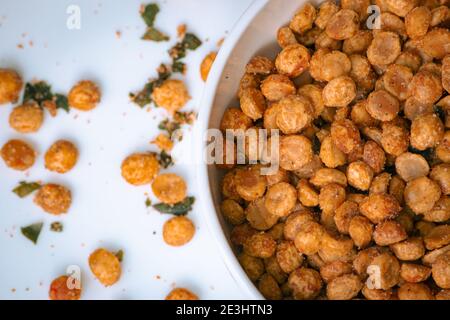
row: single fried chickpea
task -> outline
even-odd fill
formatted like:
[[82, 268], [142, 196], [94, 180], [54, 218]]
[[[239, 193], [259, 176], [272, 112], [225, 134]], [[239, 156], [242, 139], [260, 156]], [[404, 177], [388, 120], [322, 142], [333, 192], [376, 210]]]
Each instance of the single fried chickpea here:
[[306, 3], [295, 15], [292, 19], [289, 26], [293, 31], [299, 34], [301, 34], [308, 30], [312, 28], [314, 21], [316, 17], [316, 10], [314, 6], [309, 3]]
[[401, 45], [399, 36], [396, 33], [388, 31], [383, 31], [376, 33], [373, 40], [367, 51], [367, 56], [371, 64], [379, 66], [388, 65], [394, 62], [401, 53]]
[[317, 15], [315, 22], [314, 20], [315, 25], [321, 29], [325, 29], [328, 23], [331, 19], [339, 10], [339, 8], [334, 1], [325, 1], [319, 6], [319, 11]]
[[405, 17], [410, 11], [418, 5], [419, 1], [420, 0], [385, 0], [385, 3], [388, 10], [393, 13], [401, 17]]
[[425, 6], [421, 6], [415, 8], [406, 15], [405, 20], [406, 31], [409, 37], [412, 39], [418, 38], [423, 36], [426, 34], [431, 23], [432, 17], [431, 11]]
[[185, 288], [175, 288], [166, 296], [165, 300], [180, 300], [184, 301], [191, 300], [199, 300], [198, 296], [189, 290]]
[[405, 201], [408, 206], [417, 214], [424, 213], [432, 209], [441, 196], [441, 190], [438, 184], [434, 181], [426, 177], [419, 177], [408, 182], [404, 192]]
[[245, 115], [246, 115], [253, 120], [258, 120], [262, 117], [266, 108], [266, 102], [264, 96], [260, 90], [253, 88], [248, 88], [243, 90], [240, 97], [240, 104], [241, 108]]
[[267, 273], [266, 272], [260, 279], [258, 283], [258, 288], [259, 290], [267, 300], [281, 300], [282, 298], [282, 292], [279, 285], [273, 276]]
[[296, 89], [294, 84], [287, 76], [278, 74], [272, 74], [262, 81], [261, 88], [262, 93], [266, 98], [267, 100], [272, 101], [278, 101], [288, 96], [295, 94]]
[[101, 97], [100, 91], [97, 85], [93, 81], [84, 80], [76, 84], [71, 90], [68, 95], [68, 102], [70, 106], [76, 109], [83, 111], [88, 111], [94, 109], [100, 101]]
[[312, 144], [310, 140], [304, 136], [300, 135], [281, 136], [280, 138], [279, 156], [281, 169], [282, 168], [286, 170], [291, 171], [297, 170], [301, 168], [312, 160], [313, 156]]
[[278, 110], [276, 120], [277, 125], [281, 130], [284, 134], [293, 134], [299, 132], [303, 129], [310, 125], [314, 117], [315, 110], [311, 103], [309, 99], [303, 96], [297, 95], [291, 95], [279, 101], [278, 106]]
[[358, 14], [355, 11], [347, 9], [342, 9], [333, 15], [326, 26], [326, 32], [329, 37], [336, 40], [342, 40], [349, 39], [357, 33], [359, 29], [359, 23], [360, 23]]
[[248, 238], [245, 242], [243, 248], [244, 252], [249, 255], [253, 257], [260, 258], [268, 258], [274, 255], [276, 250], [277, 245], [275, 241], [270, 234], [264, 232], [260, 232], [253, 235]]
[[288, 27], [282, 27], [278, 30], [277, 35], [277, 40], [280, 47], [283, 48], [293, 44], [298, 44], [298, 42], [292, 30]]
[[35, 195], [34, 202], [46, 212], [54, 215], [58, 215], [62, 214], [67, 213], [71, 205], [72, 199], [70, 190], [65, 187], [61, 185], [53, 184], [46, 184], [41, 187]]
[[287, 216], [291, 212], [295, 205], [297, 200], [297, 194], [296, 190], [293, 186], [288, 183], [284, 182], [280, 182], [270, 187], [269, 188], [265, 197], [265, 206], [270, 213], [274, 215], [279, 217], [283, 217]]
[[234, 225], [238, 225], [244, 222], [245, 220], [245, 215], [244, 210], [239, 203], [231, 199], [227, 199], [222, 202], [221, 207], [221, 211], [223, 215], [226, 219], [228, 221], [232, 224]]
[[258, 166], [250, 166], [246, 168], [238, 171], [237, 171], [235, 179], [236, 190], [239, 195], [245, 200], [249, 201], [253, 201], [263, 196], [266, 190], [267, 182], [265, 176], [261, 175], [261, 168]]
[[152, 94], [152, 98], [156, 105], [160, 106], [167, 110], [171, 114], [175, 113], [175, 112], [184, 107], [191, 98], [185, 85], [183, 81], [173, 79], [169, 79], [164, 81], [162, 85], [154, 89]]
[[274, 64], [272, 60], [266, 57], [262, 56], [255, 56], [250, 60], [246, 66], [246, 73], [251, 74], [269, 75], [274, 69]]
[[184, 179], [177, 175], [172, 173], [165, 173], [157, 176], [153, 181], [152, 186], [152, 190], [154, 194], [158, 199], [164, 203], [173, 205], [182, 201], [186, 198], [186, 193], [187, 187]]
[[349, 105], [353, 101], [356, 96], [356, 85], [352, 78], [348, 76], [342, 76], [332, 80], [327, 84], [323, 90], [323, 99], [325, 106], [332, 107], [344, 107]]
[[210, 71], [215, 60], [217, 55], [217, 52], [210, 52], [203, 60], [200, 67], [200, 71], [201, 77], [204, 82], [206, 82]]
[[365, 53], [373, 39], [373, 37], [372, 32], [371, 32], [367, 30], [360, 30], [352, 37], [348, 39], [344, 40], [342, 51], [348, 55], [357, 54], [365, 54]]
[[163, 238], [166, 243], [171, 246], [176, 246], [174, 247], [182, 246], [186, 244], [191, 241], [195, 233], [195, 227], [192, 221], [188, 218], [184, 216], [178, 216], [172, 218], [165, 222], [163, 229]]
[[441, 80], [439, 76], [434, 73], [429, 71], [423, 70], [414, 75], [411, 82], [409, 84], [408, 91], [410, 96], [414, 97], [418, 102], [425, 104], [432, 104], [436, 102], [440, 99], [443, 90]]
[[24, 171], [28, 169], [33, 166], [36, 157], [36, 153], [32, 147], [27, 143], [21, 140], [11, 140], [4, 144], [1, 150], [1, 156], [5, 163], [8, 167], [15, 170]]
[[332, 141], [337, 148], [346, 154], [350, 154], [361, 142], [361, 137], [358, 129], [355, 125], [351, 120], [346, 119], [344, 120], [336, 121], [332, 123], [331, 130], [331, 135]]
[[134, 153], [126, 158], [122, 163], [121, 168], [121, 173], [123, 178], [130, 184], [138, 186], [142, 185], [149, 184], [158, 173], [160, 167], [155, 155], [148, 153]]
[[309, 66], [310, 55], [308, 49], [302, 45], [298, 44], [294, 44], [286, 47], [279, 53], [276, 59], [275, 64], [276, 68], [280, 74], [283, 74], [291, 78], [299, 77]]
[[119, 279], [121, 275], [121, 267], [119, 259], [115, 254], [103, 248], [99, 248], [92, 253], [89, 257], [89, 266], [92, 272], [97, 279], [105, 286], [110, 286], [116, 283]]
[[49, 296], [50, 300], [79, 300], [81, 296], [82, 289], [75, 286], [73, 288], [69, 288], [69, 281], [71, 284], [71, 279], [67, 276], [60, 276], [52, 281], [49, 291]]
[[0, 68], [0, 105], [8, 103], [15, 103], [18, 101], [19, 97], [23, 84], [23, 82], [19, 74], [15, 71], [11, 69], [6, 69]]
[[12, 128], [18, 132], [23, 133], [32, 133], [36, 132], [41, 128], [44, 118], [44, 113], [40, 106], [34, 101], [30, 101], [22, 105], [15, 107], [12, 111], [9, 117], [9, 123]]
[[406, 100], [408, 97], [408, 86], [411, 81], [413, 77], [413, 73], [410, 68], [402, 65], [396, 64], [391, 64], [387, 69], [383, 77], [383, 81], [384, 87], [389, 93], [393, 95], [398, 99], [402, 101]]
[[437, 115], [433, 114], [427, 114], [416, 117], [411, 124], [411, 146], [419, 150], [423, 150], [437, 146], [443, 139], [445, 134], [444, 130], [444, 126], [442, 122]]
[[63, 174], [71, 170], [75, 165], [77, 161], [78, 157], [78, 151], [75, 145], [69, 141], [65, 140], [58, 140], [49, 148], [45, 155], [45, 166], [48, 170]]

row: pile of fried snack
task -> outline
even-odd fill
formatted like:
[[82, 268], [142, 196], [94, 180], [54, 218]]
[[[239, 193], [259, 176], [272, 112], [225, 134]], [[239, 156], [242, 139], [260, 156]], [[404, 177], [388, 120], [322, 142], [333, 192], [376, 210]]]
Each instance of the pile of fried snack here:
[[[220, 167], [226, 170], [221, 186], [223, 197], [221, 213], [232, 226], [231, 238], [243, 269], [267, 299], [371, 299], [450, 299], [450, 95], [450, 54], [449, 1], [443, 0], [342, 0], [339, 5], [332, 1], [322, 2], [317, 8], [307, 3], [296, 12], [289, 25], [278, 29], [277, 38], [281, 50], [274, 59], [256, 55], [247, 65], [239, 87], [240, 108], [233, 106], [224, 111], [220, 130], [279, 129], [279, 170], [273, 175], [262, 175], [263, 160], [270, 152], [246, 145], [245, 154], [250, 158], [250, 151], [261, 162], [251, 165], [224, 164]], [[376, 5], [382, 15], [373, 17], [368, 12], [369, 5]]]

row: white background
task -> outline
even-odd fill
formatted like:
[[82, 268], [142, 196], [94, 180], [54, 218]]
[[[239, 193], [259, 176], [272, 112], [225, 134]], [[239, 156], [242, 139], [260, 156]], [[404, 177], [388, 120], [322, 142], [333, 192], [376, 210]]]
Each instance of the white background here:
[[[82, 79], [93, 79], [101, 87], [102, 101], [98, 108], [88, 113], [82, 113], [72, 110], [68, 115], [62, 111], [53, 119], [47, 112], [43, 127], [37, 134], [21, 135], [10, 129], [7, 122], [12, 105], [0, 105], [0, 146], [12, 138], [21, 138], [31, 143], [39, 153], [36, 164], [26, 173], [10, 170], [0, 160], [0, 299], [47, 299], [49, 284], [54, 278], [65, 273], [67, 265], [81, 266], [83, 283], [82, 299], [162, 299], [175, 285], [189, 288], [203, 299], [245, 299], [225, 267], [197, 207], [189, 215], [198, 229], [192, 242], [182, 248], [171, 248], [163, 242], [161, 234], [163, 224], [169, 217], [147, 209], [145, 205], [146, 193], [151, 193], [149, 185], [137, 188], [127, 184], [120, 176], [120, 164], [128, 154], [139, 151], [157, 150], [150, 142], [158, 134], [157, 125], [166, 115], [163, 110], [144, 111], [129, 102], [128, 93], [140, 89], [147, 79], [156, 75], [155, 68], [162, 62], [171, 62], [166, 51], [176, 42], [176, 28], [181, 23], [187, 23], [189, 31], [196, 33], [205, 43], [196, 51], [189, 53], [187, 60], [188, 72], [184, 79], [193, 98], [184, 110], [198, 110], [204, 84], [199, 77], [199, 65], [204, 56], [212, 50], [217, 50], [217, 41], [224, 38], [252, 0], [175, 0], [157, 1], [161, 8], [155, 25], [172, 37], [169, 43], [154, 43], [139, 40], [146, 28], [138, 12], [141, 0], [0, 0], [0, 68], [7, 67], [17, 69], [25, 81], [40, 79], [48, 81], [56, 92], [67, 93], [73, 84]], [[20, 199], [10, 191], [22, 180], [63, 183], [72, 190], [73, 203], [69, 213], [62, 217], [51, 216], [33, 204], [32, 197]], [[106, 289], [92, 276], [87, 263], [89, 254], [100, 246], [113, 250], [124, 249], [123, 273], [120, 282]], [[49, 146], [58, 139], [68, 139], [77, 144], [80, 154], [78, 165], [68, 174], [60, 175], [44, 170], [43, 155]], [[188, 161], [194, 157], [190, 152], [189, 131], [186, 131], [184, 140], [175, 147], [174, 156], [180, 164], [167, 170], [184, 176], [190, 187], [188, 194], [201, 197], [194, 188], [194, 165]], [[36, 246], [20, 234], [20, 227], [41, 221], [46, 223]], [[81, 8], [81, 30], [67, 30], [67, 7], [74, 4]], [[62, 221], [65, 227], [62, 233], [50, 232], [49, 227], [52, 221]], [[120, 39], [116, 35], [116, 30], [121, 33]]]

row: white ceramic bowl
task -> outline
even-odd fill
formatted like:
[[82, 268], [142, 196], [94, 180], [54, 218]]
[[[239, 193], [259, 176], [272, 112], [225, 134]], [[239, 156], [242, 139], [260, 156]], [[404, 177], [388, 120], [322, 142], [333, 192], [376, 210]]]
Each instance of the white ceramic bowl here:
[[291, 19], [296, 10], [304, 4], [307, 0], [255, 0], [236, 25], [224, 43], [216, 59], [209, 76], [201, 106], [196, 133], [197, 176], [197, 180], [200, 193], [200, 200], [204, 216], [221, 252], [226, 265], [232, 276], [249, 299], [264, 299], [258, 290], [247, 276], [237, 260], [233, 247], [229, 239], [230, 227], [221, 216], [219, 208], [221, 200], [220, 181], [223, 173], [213, 165], [206, 165], [203, 160], [205, 142], [204, 135], [208, 128], [219, 128], [220, 121], [224, 112], [228, 107], [237, 105], [236, 93], [247, 63], [253, 56], [260, 54], [273, 58], [280, 49], [276, 41], [277, 30]]

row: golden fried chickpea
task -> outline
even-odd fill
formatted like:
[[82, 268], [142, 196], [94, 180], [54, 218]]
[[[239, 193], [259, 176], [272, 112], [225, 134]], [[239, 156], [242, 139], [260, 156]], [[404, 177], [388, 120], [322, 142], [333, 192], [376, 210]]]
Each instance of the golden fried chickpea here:
[[66, 140], [58, 140], [48, 149], [45, 155], [45, 166], [48, 170], [63, 174], [71, 170], [75, 165], [77, 161], [78, 157], [78, 150], [74, 144]]
[[220, 129], [224, 131], [228, 129], [233, 130], [238, 130], [240, 129], [245, 130], [251, 127], [253, 123], [251, 118], [245, 114], [238, 108], [228, 108], [224, 113], [220, 125]]
[[34, 202], [46, 212], [54, 215], [58, 215], [62, 214], [67, 213], [71, 205], [72, 199], [70, 190], [63, 186], [55, 184], [46, 184], [41, 187], [35, 195]]
[[172, 218], [165, 222], [163, 229], [163, 238], [166, 243], [171, 246], [176, 246], [174, 247], [182, 246], [186, 244], [191, 241], [195, 233], [195, 226], [191, 220], [184, 216], [178, 216]]
[[282, 27], [278, 30], [277, 35], [277, 40], [280, 47], [283, 48], [293, 44], [297, 44], [298, 42], [292, 30], [288, 27]]
[[241, 198], [239, 194], [236, 190], [236, 174], [240, 171], [235, 169], [230, 171], [225, 174], [223, 180], [222, 179], [221, 191], [222, 195], [226, 198], [232, 199], [237, 201], [241, 200]]
[[354, 217], [359, 215], [359, 209], [358, 204], [352, 201], [345, 201], [336, 209], [334, 217], [334, 221], [338, 231], [343, 234], [349, 234], [349, 229], [350, 223]]
[[317, 15], [315, 22], [314, 20], [315, 25], [321, 29], [325, 29], [328, 23], [333, 16], [339, 11], [339, 7], [336, 5], [334, 1], [324, 1], [320, 6], [319, 11]]
[[94, 109], [100, 101], [101, 97], [100, 91], [97, 85], [91, 81], [85, 80], [77, 83], [71, 90], [68, 95], [68, 102], [70, 106], [76, 109], [83, 111], [88, 111]]
[[450, 12], [448, 7], [444, 5], [432, 9], [431, 14], [431, 19], [430, 26], [432, 26], [433, 27], [438, 25], [447, 20], [450, 16]]
[[382, 126], [381, 144], [385, 152], [393, 156], [397, 156], [403, 153], [408, 149], [410, 137], [409, 136], [409, 132], [404, 128], [395, 124], [391, 123], [384, 123]]
[[146, 153], [134, 153], [126, 158], [122, 163], [121, 168], [121, 173], [123, 178], [129, 183], [137, 186], [142, 185], [149, 184], [158, 173], [160, 168], [157, 160], [154, 154]]
[[342, 76], [332, 80], [324, 87], [323, 92], [323, 99], [325, 106], [332, 107], [344, 107], [349, 105], [353, 101], [356, 96], [356, 85], [352, 78], [348, 76]]
[[320, 115], [323, 111], [325, 106], [324, 105], [322, 97], [322, 89], [319, 85], [311, 84], [307, 84], [300, 87], [297, 92], [299, 96], [300, 95], [309, 98], [309, 99], [312, 104], [314, 108], [314, 116], [315, 118], [320, 116]]
[[343, 165], [347, 163], [347, 158], [346, 154], [341, 151], [333, 142], [332, 138], [328, 134], [323, 140], [321, 144], [319, 156], [323, 163], [329, 168], [335, 168]]
[[221, 211], [226, 220], [230, 222], [231, 224], [236, 225], [243, 223], [245, 220], [245, 215], [244, 210], [239, 203], [231, 199], [227, 199], [222, 202], [221, 207]]
[[378, 254], [371, 259], [367, 268], [373, 268], [379, 272], [379, 283], [373, 283], [376, 285], [376, 289], [380, 289], [387, 290], [395, 286], [399, 283], [400, 277], [400, 264], [396, 257], [387, 252], [383, 252]]
[[352, 65], [350, 60], [346, 54], [336, 50], [325, 54], [322, 58], [322, 62], [321, 77], [323, 80], [328, 82], [336, 78], [347, 75], [350, 71], [352, 69]]
[[294, 240], [295, 246], [300, 253], [307, 255], [311, 255], [316, 253], [320, 250], [321, 246], [321, 242], [325, 232], [324, 227], [318, 223], [312, 220], [310, 220], [299, 226], [299, 228]]
[[433, 208], [429, 211], [425, 212], [424, 215], [423, 219], [427, 221], [438, 222], [444, 222], [450, 219], [450, 197], [446, 196], [442, 196], [435, 204]]
[[363, 216], [353, 216], [348, 226], [348, 233], [356, 246], [361, 249], [367, 247], [370, 243], [372, 239], [373, 229], [373, 225], [370, 220]]
[[420, 177], [410, 181], [406, 186], [405, 191], [405, 200], [407, 205], [417, 214], [426, 212], [432, 209], [441, 196], [441, 189], [437, 183], [430, 179], [426, 177]]
[[342, 51], [348, 55], [357, 54], [364, 54], [368, 48], [373, 39], [373, 36], [371, 32], [367, 30], [359, 30], [355, 35], [348, 39], [344, 40]]
[[399, 36], [396, 33], [388, 31], [382, 31], [375, 34], [374, 38], [367, 51], [367, 56], [371, 64], [381, 66], [388, 65], [394, 62], [401, 53], [401, 45]]
[[401, 17], [405, 17], [410, 11], [418, 5], [419, 1], [420, 0], [385, 0], [385, 3], [388, 10], [393, 13]]
[[375, 224], [382, 222], [383, 220], [395, 218], [400, 212], [401, 208], [396, 198], [387, 194], [383, 194], [375, 193], [371, 194], [360, 203], [360, 212]]
[[300, 254], [293, 242], [285, 240], [279, 243], [277, 247], [276, 254], [277, 261], [282, 271], [288, 274], [300, 267], [303, 261], [303, 257], [301, 253]]
[[446, 253], [441, 254], [432, 265], [432, 275], [434, 280], [438, 286], [444, 289], [450, 289], [450, 252], [446, 252]]
[[[272, 275], [277, 282], [280, 285], [285, 283], [288, 275], [282, 270], [277, 260], [276, 256], [272, 256], [272, 257], [265, 259], [264, 260], [264, 265], [265, 269], [268, 274]], [[257, 259], [259, 258], [255, 258], [253, 259]]]
[[363, 284], [358, 276], [354, 274], [345, 274], [334, 279], [329, 282], [327, 286], [327, 295], [328, 299], [333, 300], [350, 300], [357, 296], [359, 292], [362, 288]]
[[258, 284], [258, 289], [267, 300], [281, 300], [282, 298], [282, 292], [279, 286], [279, 285], [273, 276], [267, 273], [266, 273], [260, 277]]
[[392, 64], [387, 68], [385, 73], [382, 78], [385, 90], [395, 97], [401, 101], [407, 100], [408, 96], [408, 86], [414, 76], [410, 68], [402, 65], [396, 64]]
[[260, 171], [260, 167], [256, 166], [251, 166], [244, 169], [237, 171], [235, 179], [236, 190], [239, 195], [244, 199], [248, 201], [252, 201], [257, 199], [263, 196], [265, 192], [267, 183], [265, 178]]
[[447, 43], [450, 43], [450, 31], [446, 28], [435, 28], [430, 31], [422, 38], [420, 38], [420, 46], [424, 53], [435, 59], [443, 59], [446, 55], [450, 53], [450, 50]]
[[332, 183], [342, 185], [340, 186], [346, 187], [347, 185], [347, 180], [346, 175], [342, 172], [336, 169], [324, 168], [322, 168], [314, 172], [314, 176], [310, 179], [310, 183], [319, 188], [321, 188], [327, 185]]
[[324, 262], [328, 263], [339, 260], [340, 261], [349, 261], [353, 260], [355, 253], [354, 248], [353, 250], [354, 245], [353, 241], [349, 238], [345, 236], [336, 235], [329, 232], [325, 232], [322, 238], [321, 247], [318, 253]]
[[413, 78], [408, 87], [409, 95], [414, 97], [418, 102], [425, 104], [430, 104], [434, 103], [438, 101], [442, 94], [442, 88], [441, 79], [435, 74], [429, 71], [424, 70], [418, 72]]
[[352, 266], [350, 263], [342, 261], [333, 261], [333, 262], [325, 264], [320, 267], [320, 274], [325, 283], [329, 283], [330, 282], [334, 279], [346, 274], [350, 274], [352, 271]]
[[69, 288], [68, 282], [72, 280], [67, 276], [60, 276], [52, 281], [49, 291], [49, 296], [50, 300], [79, 300], [81, 296], [81, 292], [82, 292], [81, 288], [76, 288], [76, 286]]
[[420, 55], [414, 52], [410, 51], [403, 51], [397, 59], [396, 58], [395, 64], [400, 65], [402, 65], [411, 69], [414, 73], [417, 72], [422, 63]]
[[376, 244], [380, 246], [386, 246], [394, 244], [405, 240], [408, 236], [405, 230], [401, 224], [396, 221], [392, 220], [386, 220], [388, 221], [383, 221], [377, 224], [373, 233], [373, 238]]
[[301, 168], [312, 160], [313, 155], [312, 144], [310, 140], [304, 136], [300, 135], [289, 135], [287, 136], [281, 136], [280, 139], [279, 153], [280, 165], [283, 169], [290, 171], [297, 170]]
[[360, 16], [360, 20], [362, 21], [366, 19], [368, 15], [368, 8], [371, 4], [371, 0], [341, 0], [341, 7], [344, 9], [349, 9], [355, 11]]
[[316, 10], [314, 6], [309, 3], [306, 3], [295, 15], [292, 19], [289, 26], [293, 31], [299, 34], [301, 34], [308, 30], [312, 28], [314, 21], [316, 17]]
[[9, 117], [9, 123], [12, 128], [18, 132], [23, 133], [32, 133], [36, 132], [41, 128], [44, 118], [44, 113], [40, 106], [34, 101], [30, 101], [22, 105], [16, 106], [12, 111]]
[[450, 195], [450, 164], [446, 163], [442, 164], [440, 164], [433, 167], [432, 172], [431, 170], [430, 178], [437, 182], [440, 186], [443, 194], [446, 195]]
[[120, 262], [117, 256], [104, 248], [100, 248], [93, 252], [89, 257], [89, 266], [92, 272], [97, 279], [105, 286], [110, 286], [116, 283], [119, 279], [121, 275], [121, 267]]
[[238, 97], [240, 98], [245, 90], [250, 88], [257, 89], [258, 89], [260, 85], [261, 79], [260, 75], [245, 73], [241, 79], [240, 82], [238, 93]]
[[238, 259], [244, 270], [251, 280], [254, 281], [258, 280], [262, 275], [264, 272], [264, 263], [262, 259], [251, 256], [243, 252], [239, 255]]
[[245, 253], [251, 256], [259, 258], [268, 258], [275, 254], [277, 244], [270, 234], [264, 232], [260, 232], [248, 237], [243, 246], [243, 249]]
[[20, 76], [15, 70], [9, 69], [0, 68], [0, 105], [8, 103], [15, 103], [18, 101], [19, 97], [23, 84], [23, 82]]
[[307, 48], [300, 44], [293, 44], [284, 48], [278, 55], [275, 62], [275, 65], [278, 72], [291, 78], [299, 77], [309, 66], [310, 55]]
[[313, 119], [315, 111], [309, 99], [303, 96], [299, 95], [291, 95], [280, 100], [278, 104], [278, 110], [276, 120], [276, 124], [281, 130], [284, 134], [293, 134], [299, 132], [303, 129], [310, 125]]
[[404, 105], [403, 110], [404, 108], [405, 117], [412, 121], [419, 116], [433, 112], [433, 104], [426, 103], [426, 104], [422, 103], [418, 101], [413, 97], [409, 97], [405, 102]]
[[414, 154], [409, 152], [405, 152], [396, 158], [395, 163], [396, 170], [403, 180], [407, 182], [419, 177], [427, 176], [430, 170], [428, 163], [424, 157], [418, 154]]
[[405, 282], [407, 283], [402, 284], [398, 290], [398, 292], [397, 292], [399, 300], [434, 300], [434, 297], [430, 289], [426, 284], [420, 283], [411, 283]]
[[440, 225], [433, 228], [425, 235], [424, 240], [425, 245], [428, 250], [432, 250], [440, 248], [450, 244], [450, 225], [442, 224], [444, 225]]
[[442, 122], [437, 115], [433, 114], [427, 114], [416, 117], [411, 124], [411, 145], [415, 148], [419, 150], [423, 150], [437, 146], [444, 138], [444, 126]]
[[175, 288], [166, 296], [165, 300], [181, 300], [185, 301], [190, 300], [199, 300], [198, 296], [189, 290], [185, 288]]
[[365, 191], [369, 190], [373, 177], [373, 171], [369, 165], [362, 161], [356, 161], [349, 164], [347, 168], [347, 179], [349, 184], [354, 187], [360, 190]]
[[388, 190], [391, 178], [391, 174], [387, 173], [388, 172], [384, 172], [373, 178], [369, 191], [369, 194], [380, 193], [388, 193]]
[[300, 210], [302, 211], [297, 211], [288, 216], [285, 223], [284, 230], [284, 239], [294, 241], [297, 235], [303, 226], [303, 225], [307, 223], [307, 222], [314, 221], [314, 218], [312, 214], [309, 210]]
[[422, 282], [426, 280], [430, 277], [431, 273], [431, 268], [421, 265], [410, 263], [403, 263], [401, 267], [400, 274], [403, 280], [404, 280], [411, 283], [417, 283]]
[[361, 143], [361, 139], [359, 131], [355, 124], [351, 120], [345, 119], [346, 120], [333, 121], [331, 128], [331, 135], [332, 141], [336, 147], [346, 154], [350, 153]]
[[317, 191], [312, 187], [306, 179], [302, 179], [298, 182], [297, 187], [297, 194], [298, 198], [302, 205], [306, 206], [307, 207], [314, 207], [318, 205], [319, 203], [319, 195]]
[[269, 75], [274, 69], [274, 63], [269, 58], [261, 56], [255, 56], [250, 60], [246, 66], [246, 73], [253, 74]]
[[32, 167], [35, 161], [36, 154], [32, 147], [27, 143], [21, 140], [11, 140], [4, 144], [1, 150], [1, 156], [5, 163], [8, 167], [15, 170], [24, 171]]
[[392, 290], [373, 289], [369, 289], [365, 284], [361, 291], [364, 297], [368, 300], [391, 300], [393, 294]]
[[332, 183], [325, 186], [320, 189], [319, 200], [319, 205], [323, 212], [335, 212], [338, 207], [345, 201], [346, 196], [346, 192], [344, 187], [336, 183]]
[[268, 188], [267, 193], [265, 197], [265, 206], [270, 213], [276, 216], [283, 217], [287, 216], [295, 206], [297, 198], [297, 193], [294, 187], [288, 183], [284, 182], [280, 182]]
[[183, 178], [175, 174], [169, 173], [165, 173], [157, 176], [153, 181], [152, 186], [152, 190], [155, 195], [158, 199], [164, 203], [169, 204], [174, 204], [178, 203], [182, 201], [186, 198], [186, 184]]
[[296, 89], [294, 84], [287, 76], [278, 74], [268, 75], [268, 77], [262, 81], [261, 88], [262, 93], [266, 98], [267, 100], [272, 101], [278, 101], [288, 96], [295, 94]]
[[320, 275], [316, 270], [308, 268], [298, 268], [291, 273], [289, 277], [288, 282], [289, 286], [293, 292], [294, 299], [299, 300], [308, 300], [316, 298], [320, 293], [322, 286], [322, 281]]
[[278, 221], [279, 217], [273, 214], [268, 211], [265, 205], [265, 197], [259, 198], [249, 203], [245, 211], [245, 216], [250, 225], [255, 229], [261, 231], [265, 231], [273, 227]]
[[383, 252], [385, 252], [379, 247], [374, 246], [362, 250], [357, 253], [353, 261], [352, 265], [354, 270], [362, 279], [366, 279], [369, 275], [367, 271], [369, 271], [367, 269], [372, 262], [374, 258], [378, 256]]
[[424, 6], [420, 6], [413, 9], [406, 15], [405, 20], [406, 31], [408, 35], [411, 39], [420, 38], [426, 34], [430, 25], [432, 17], [431, 12], [428, 8]]
[[341, 9], [334, 15], [331, 18], [326, 26], [326, 32], [329, 37], [336, 40], [343, 40], [348, 39], [355, 35], [359, 29], [359, 16], [355, 11], [347, 9]]
[[210, 52], [203, 60], [200, 66], [200, 71], [201, 77], [204, 82], [206, 82], [210, 71], [215, 60], [217, 56], [217, 52]]
[[243, 244], [247, 239], [249, 237], [254, 234], [258, 232], [257, 230], [252, 227], [249, 223], [244, 223], [233, 227], [230, 234], [230, 239], [233, 244], [237, 246], [242, 246]]
[[262, 117], [266, 108], [266, 102], [264, 97], [261, 91], [257, 89], [253, 88], [248, 88], [243, 90], [240, 97], [240, 102], [241, 108], [245, 115], [246, 115], [253, 120], [258, 120]]
[[371, 116], [376, 119], [382, 121], [389, 121], [394, 120], [400, 110], [399, 100], [393, 96], [388, 92], [384, 90], [377, 90], [370, 94], [367, 100], [366, 109]]

